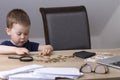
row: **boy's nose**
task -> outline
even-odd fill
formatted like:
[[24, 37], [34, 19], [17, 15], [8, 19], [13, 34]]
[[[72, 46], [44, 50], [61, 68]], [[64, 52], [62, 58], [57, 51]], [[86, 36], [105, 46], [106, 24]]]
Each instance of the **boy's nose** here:
[[24, 36], [23, 34], [19, 37], [24, 38], [25, 38], [25, 34]]

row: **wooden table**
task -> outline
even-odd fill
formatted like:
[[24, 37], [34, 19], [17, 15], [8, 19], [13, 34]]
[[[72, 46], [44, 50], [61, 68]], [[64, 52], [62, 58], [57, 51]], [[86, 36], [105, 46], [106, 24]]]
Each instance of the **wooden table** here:
[[[43, 65], [49, 67], [73, 67], [80, 68], [82, 64], [83, 64], [87, 61], [85, 60], [84, 60], [80, 58], [75, 57], [73, 58], [68, 58], [63, 61], [53, 62], [44, 62], [37, 60], [35, 60], [31, 62], [22, 62], [18, 60], [10, 59], [8, 59], [8, 55], [0, 55], [0, 71], [10, 70], [16, 68], [21, 67], [26, 65], [35, 64]], [[102, 74], [88, 73], [84, 73], [84, 75], [77, 80], [120, 80], [120, 70], [118, 69], [113, 68], [109, 67], [110, 72], [107, 74]], [[113, 55], [120, 55], [120, 49], [92, 49], [90, 50], [85, 50], [87, 51], [96, 52], [100, 52], [102, 53], [107, 52], [112, 54]], [[58, 56], [71, 56], [74, 52], [78, 51], [82, 51], [80, 50], [64, 50], [62, 51], [54, 51], [51, 57]], [[93, 66], [97, 65], [97, 63], [95, 62], [86, 62], [92, 65]], [[33, 55], [39, 53], [37, 52], [31, 52]]]

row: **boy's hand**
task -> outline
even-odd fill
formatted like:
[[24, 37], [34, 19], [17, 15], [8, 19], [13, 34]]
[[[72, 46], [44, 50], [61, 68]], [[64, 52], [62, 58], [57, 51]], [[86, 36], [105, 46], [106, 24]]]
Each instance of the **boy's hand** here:
[[16, 53], [17, 55], [21, 55], [30, 54], [29, 52], [30, 51], [25, 48], [16, 48]]
[[41, 55], [50, 55], [53, 50], [53, 47], [50, 45], [41, 45], [39, 46], [40, 54]]

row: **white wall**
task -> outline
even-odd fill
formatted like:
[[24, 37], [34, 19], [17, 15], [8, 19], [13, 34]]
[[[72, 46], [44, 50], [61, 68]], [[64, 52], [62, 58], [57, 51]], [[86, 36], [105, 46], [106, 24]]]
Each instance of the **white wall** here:
[[8, 12], [12, 9], [17, 8], [21, 8], [25, 10], [28, 14], [30, 17], [32, 25], [31, 24], [31, 29], [30, 36], [31, 40], [39, 42], [42, 44], [44, 44], [44, 36], [42, 20], [41, 15], [39, 11], [39, 8], [42, 7], [47, 7], [64, 6], [72, 6], [85, 5], [87, 9], [89, 21], [91, 36], [92, 48], [120, 48], [120, 36], [119, 38], [120, 30], [119, 32], [120, 28], [120, 0], [0, 0], [0, 42], [6, 39], [9, 39], [5, 32], [6, 20], [6, 16]]

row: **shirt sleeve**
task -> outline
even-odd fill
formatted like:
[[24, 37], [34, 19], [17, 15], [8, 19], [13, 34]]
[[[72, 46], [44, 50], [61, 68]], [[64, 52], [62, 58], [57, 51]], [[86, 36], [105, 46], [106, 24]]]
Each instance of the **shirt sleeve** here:
[[16, 46], [13, 44], [9, 41], [3, 41], [0, 45], [12, 46]]

